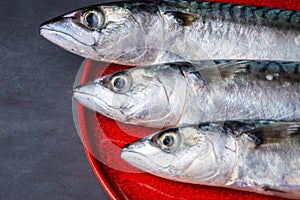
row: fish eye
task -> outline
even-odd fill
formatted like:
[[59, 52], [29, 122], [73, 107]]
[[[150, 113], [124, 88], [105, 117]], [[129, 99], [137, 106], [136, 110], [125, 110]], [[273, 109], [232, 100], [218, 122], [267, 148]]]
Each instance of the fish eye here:
[[180, 141], [179, 135], [173, 132], [169, 132], [162, 134], [159, 138], [159, 143], [161, 147], [164, 151], [170, 152], [175, 150], [179, 147]]
[[114, 76], [113, 76], [110, 83], [110, 86], [113, 91], [119, 93], [123, 93], [127, 92], [130, 88], [132, 84], [132, 81], [131, 77], [127, 74], [118, 74]]
[[104, 18], [103, 14], [99, 11], [95, 10], [89, 10], [85, 12], [84, 12], [81, 17], [81, 23], [88, 28], [92, 30], [97, 30], [101, 28], [103, 26], [104, 22]]

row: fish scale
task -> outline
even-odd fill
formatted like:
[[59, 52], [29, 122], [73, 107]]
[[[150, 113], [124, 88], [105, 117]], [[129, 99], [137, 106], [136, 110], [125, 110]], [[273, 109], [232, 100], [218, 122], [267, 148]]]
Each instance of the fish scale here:
[[299, 76], [300, 70], [300, 63], [292, 63], [288, 62], [284, 63], [277, 62], [273, 61], [275, 62], [250, 62], [246, 64], [245, 70], [246, 70], [248, 74], [253, 73], [265, 79], [267, 75], [273, 75], [286, 79], [293, 79], [293, 81], [300, 82], [300, 74]]
[[277, 9], [268, 8], [264, 7], [259, 7], [243, 5], [239, 5], [227, 3], [209, 2], [198, 2], [200, 3], [193, 2], [189, 3], [181, 4], [177, 1], [167, 1], [165, 5], [171, 5], [175, 7], [167, 7], [170, 9], [177, 11], [184, 11], [190, 13], [194, 13], [203, 17], [214, 18], [218, 18], [228, 20], [233, 20], [246, 23], [250, 22], [254, 22], [267, 24], [271, 23], [272, 24], [300, 27], [300, 13], [296, 11]]
[[205, 185], [222, 187], [253, 192], [287, 198], [296, 199], [300, 199], [300, 172], [299, 168], [300, 164], [300, 126], [299, 122], [266, 121], [255, 120], [249, 121], [237, 121], [213, 122], [179, 126], [168, 129], [162, 130], [126, 145], [122, 149], [120, 157], [135, 167], [160, 177], [176, 181]]
[[[179, 24], [171, 25], [176, 28], [165, 31], [170, 34], [169, 41], [175, 40], [172, 37], [186, 35], [181, 38], [192, 38], [199, 43], [199, 53], [196, 48], [190, 51], [186, 50], [187, 54], [183, 54], [181, 49], [175, 45], [172, 48], [164, 47], [176, 54], [183, 55], [190, 59], [196, 58], [197, 59], [206, 53], [208, 58], [217, 59], [222, 59], [227, 58], [234, 59], [243, 58], [244, 54], [246, 59], [264, 59], [269, 60], [273, 57], [277, 60], [297, 60], [299, 56], [299, 43], [297, 39], [300, 35], [299, 27], [300, 23], [300, 13], [295, 11], [291, 11], [250, 6], [238, 5], [223, 3], [202, 2], [198, 3], [192, 2], [193, 3], [186, 2], [180, 3], [171, 1], [167, 1], [158, 5], [160, 12], [165, 13], [169, 12], [180, 13], [185, 13], [187, 18], [194, 17], [194, 21], [183, 28], [185, 19], [184, 15], [178, 15], [174, 14], [175, 18], [179, 16]], [[282, 35], [285, 35], [290, 44], [288, 47], [285, 43]], [[287, 33], [283, 33], [283, 27], [288, 29]], [[258, 56], [257, 52], [262, 52]], [[269, 52], [271, 48], [273, 52]]]
[[[184, 62], [180, 62], [134, 68], [98, 78], [91, 82], [74, 88], [74, 97], [83, 105], [95, 111], [119, 121], [126, 123], [158, 128], [175, 126], [182, 124], [191, 124], [210, 121], [237, 120], [251, 120], [260, 119], [294, 121], [300, 119], [300, 88], [299, 63], [285, 62], [243, 61], [200, 61], [193, 64]], [[123, 80], [125, 90], [121, 92], [115, 89], [114, 82], [116, 78]]]
[[[246, 69], [250, 72], [251, 70], [269, 72], [275, 72], [294, 73], [300, 73], [300, 63], [296, 62], [286, 62], [268, 61], [250, 61], [252, 62], [247, 62], [247, 66]], [[217, 65], [227, 63], [233, 62], [229, 60], [217, 60], [213, 62]]]
[[[262, 60], [291, 61], [295, 62], [300, 61], [300, 12], [295, 11], [224, 3], [181, 1], [165, 0], [161, 1], [140, 1], [109, 3], [91, 6], [77, 10], [45, 23], [40, 27], [41, 35], [69, 51], [84, 57], [100, 61], [136, 66], [140, 66], [192, 60]], [[93, 16], [99, 23], [86, 26], [91, 22], [84, 18], [93, 12]]]

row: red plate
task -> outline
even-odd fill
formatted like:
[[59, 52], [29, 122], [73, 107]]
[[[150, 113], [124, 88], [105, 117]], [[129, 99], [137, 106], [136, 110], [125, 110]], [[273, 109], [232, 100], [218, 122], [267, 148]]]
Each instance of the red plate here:
[[[128, 164], [120, 158], [120, 153], [121, 149], [124, 145], [156, 131], [153, 129], [145, 128], [123, 124], [102, 116], [92, 111], [86, 109], [81, 105], [76, 103], [73, 107], [74, 117], [77, 127], [79, 133], [85, 148], [87, 157], [96, 176], [108, 195], [112, 199], [137, 199], [141, 200], [146, 199], [236, 199], [280, 199], [257, 194], [222, 188], [197, 185], [176, 182], [160, 178], [138, 170]], [[106, 74], [126, 68], [125, 66], [115, 65], [106, 66], [106, 64], [87, 60], [83, 65], [77, 77], [78, 84], [82, 84], [100, 76]], [[282, 8], [294, 10], [300, 10], [300, 0], [276, 0], [278, 1], [268, 0], [257, 1], [251, 0], [233, 0], [229, 2], [241, 4], [250, 4], [260, 6], [264, 6]]]

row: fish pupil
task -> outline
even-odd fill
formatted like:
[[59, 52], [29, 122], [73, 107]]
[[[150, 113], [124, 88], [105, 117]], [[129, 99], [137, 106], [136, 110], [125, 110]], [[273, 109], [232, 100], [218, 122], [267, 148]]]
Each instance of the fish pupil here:
[[115, 88], [116, 87], [117, 89], [121, 89], [125, 86], [125, 82], [124, 79], [123, 79], [119, 77], [120, 78], [117, 78], [115, 79], [113, 84]]
[[163, 141], [163, 143], [165, 146], [169, 146], [168, 147], [173, 145], [174, 144], [174, 140], [172, 136], [166, 136]]
[[96, 27], [98, 23], [98, 18], [95, 13], [90, 13], [86, 16], [86, 20], [89, 27], [92, 28]]

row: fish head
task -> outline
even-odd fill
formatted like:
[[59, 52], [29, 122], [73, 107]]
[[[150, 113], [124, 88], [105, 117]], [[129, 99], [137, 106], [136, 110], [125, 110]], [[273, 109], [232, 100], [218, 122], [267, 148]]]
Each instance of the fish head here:
[[[147, 40], [146, 40], [143, 26], [145, 17], [140, 17], [143, 13], [138, 2], [130, 3], [121, 2], [119, 3], [108, 3], [100, 5], [91, 6], [74, 11], [53, 19], [42, 24], [40, 28], [40, 34], [48, 40], [73, 53], [84, 57], [99, 61], [112, 62], [126, 64], [136, 63], [133, 61], [145, 53]], [[151, 12], [148, 8], [147, 12]]]
[[233, 153], [229, 154], [224, 145], [235, 144], [233, 140], [221, 136], [219, 127], [208, 124], [209, 125], [201, 125], [201, 127], [190, 125], [167, 129], [145, 137], [127, 145], [121, 150], [121, 158], [134, 166], [157, 176], [169, 179], [183, 182], [213, 185], [226, 182], [231, 174], [235, 156]]
[[178, 69], [170, 67], [165, 67], [161, 68], [158, 66], [156, 67], [142, 67], [121, 71], [95, 79], [94, 81], [75, 88], [73, 95], [81, 104], [108, 117], [121, 122], [151, 127], [161, 128], [167, 126], [174, 125], [179, 121], [184, 105], [186, 85]]

